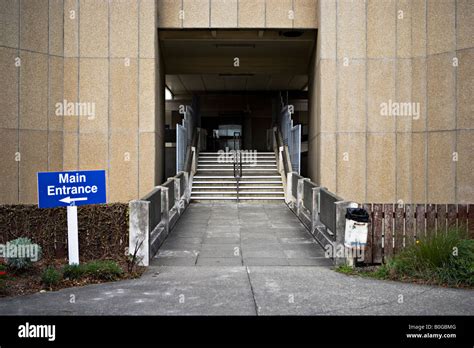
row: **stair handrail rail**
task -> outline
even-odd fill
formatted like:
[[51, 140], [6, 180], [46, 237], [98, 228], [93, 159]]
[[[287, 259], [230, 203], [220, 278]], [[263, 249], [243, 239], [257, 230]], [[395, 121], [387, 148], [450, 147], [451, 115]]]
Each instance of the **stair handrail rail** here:
[[274, 138], [273, 144], [275, 154], [277, 155], [278, 161], [277, 165], [279, 166], [279, 170], [283, 170], [286, 178], [287, 174], [293, 171], [292, 169], [291, 162], [288, 145], [284, 143], [282, 135], [280, 130], [276, 125], [273, 129], [273, 140]]
[[[233, 168], [233, 173], [234, 177], [236, 180], [236, 193], [237, 201], [239, 201], [239, 185], [240, 179], [243, 175], [242, 161], [241, 144], [242, 141], [240, 132], [234, 132], [233, 137], [234, 145]], [[236, 149], [237, 147], [237, 143], [238, 145], [238, 149]]]
[[206, 131], [196, 126], [193, 131], [193, 135], [191, 143], [188, 145], [185, 162], [184, 168], [188, 178], [186, 188], [186, 192], [188, 201], [190, 200], [193, 178], [197, 171], [197, 168], [201, 146], [201, 135]]
[[287, 193], [288, 191], [287, 187], [289, 174], [293, 173], [289, 153], [288, 145], [284, 144], [281, 132], [277, 126], [274, 126], [272, 131], [273, 135], [273, 149], [276, 157], [277, 163], [277, 169], [281, 176], [284, 190], [285, 194], [285, 200], [288, 204], [290, 198], [289, 198]]
[[200, 135], [201, 129], [197, 127], [193, 129], [193, 136], [190, 145], [188, 145], [185, 160], [184, 171], [188, 172], [189, 174], [192, 170], [194, 174], [196, 170], [195, 166], [195, 162], [197, 161], [199, 155], [199, 151], [201, 139]]

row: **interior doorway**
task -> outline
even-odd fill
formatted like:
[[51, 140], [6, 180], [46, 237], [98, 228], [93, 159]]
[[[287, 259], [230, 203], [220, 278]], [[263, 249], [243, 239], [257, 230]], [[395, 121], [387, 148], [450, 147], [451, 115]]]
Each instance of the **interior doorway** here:
[[[172, 98], [166, 101], [166, 128], [169, 135], [167, 139], [167, 160], [173, 161], [173, 138], [180, 105], [191, 105], [197, 99], [198, 108], [196, 124], [207, 132], [206, 151], [230, 150], [234, 148], [233, 132], [240, 132], [242, 149], [264, 152], [273, 150], [267, 138], [268, 130], [274, 126], [283, 105], [294, 103], [293, 119], [303, 128], [302, 138], [307, 142], [308, 120], [308, 76], [312, 56], [316, 42], [316, 30], [239, 30], [229, 29], [213, 30], [203, 29], [184, 30], [159, 30], [160, 47], [165, 70], [165, 84]], [[301, 148], [307, 152], [307, 147], [303, 143]], [[302, 152], [301, 159], [306, 155]], [[173, 168], [172, 164], [166, 167]]]

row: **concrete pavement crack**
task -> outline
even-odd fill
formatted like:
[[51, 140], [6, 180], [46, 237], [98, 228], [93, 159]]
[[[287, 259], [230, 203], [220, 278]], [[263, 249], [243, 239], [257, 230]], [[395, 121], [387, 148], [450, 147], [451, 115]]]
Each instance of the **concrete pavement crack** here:
[[249, 266], [246, 266], [246, 270], [249, 284], [253, 299], [254, 302], [255, 312], [258, 317], [259, 313], [259, 306], [258, 306], [254, 291], [253, 286], [251, 282], [250, 275], [250, 271], [248, 267]]

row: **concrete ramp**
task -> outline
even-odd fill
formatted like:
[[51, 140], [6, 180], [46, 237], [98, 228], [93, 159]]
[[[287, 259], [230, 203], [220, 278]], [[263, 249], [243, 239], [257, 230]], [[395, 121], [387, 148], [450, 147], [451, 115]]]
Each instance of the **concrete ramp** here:
[[208, 201], [200, 203], [191, 203], [161, 247], [151, 265], [172, 266], [321, 266], [328, 267], [332, 264], [330, 259], [325, 258], [324, 251], [305, 228], [298, 219], [287, 207], [284, 203], [268, 203], [264, 204]]

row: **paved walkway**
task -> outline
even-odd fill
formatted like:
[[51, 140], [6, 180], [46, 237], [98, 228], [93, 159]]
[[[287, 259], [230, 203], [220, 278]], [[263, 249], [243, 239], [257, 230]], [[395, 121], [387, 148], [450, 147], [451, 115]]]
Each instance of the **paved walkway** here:
[[[153, 266], [139, 279], [66, 289], [56, 292], [42, 293], [16, 298], [0, 299], [0, 315], [171, 315], [440, 315], [474, 315], [474, 291], [440, 288], [347, 276], [323, 267], [289, 266], [255, 266], [193, 267], [185, 266], [159, 267]], [[76, 303], [70, 303], [70, 294], [75, 294]]]
[[[192, 204], [164, 245], [154, 263], [140, 279], [65, 289], [55, 292], [42, 293], [21, 297], [0, 299], [0, 315], [237, 315], [474, 315], [474, 291], [444, 288], [369, 279], [339, 274], [330, 269], [322, 258], [321, 248], [312, 242], [311, 238], [288, 209], [284, 205], [230, 204]], [[71, 295], [75, 295], [75, 303], [70, 303]], [[236, 246], [239, 253], [234, 254]]]
[[324, 251], [305, 228], [298, 219], [287, 207], [284, 203], [250, 203], [211, 202], [207, 203], [194, 203], [190, 205], [160, 249], [153, 264], [167, 266], [236, 266], [240, 265], [257, 266], [330, 266], [331, 262], [324, 256]]

